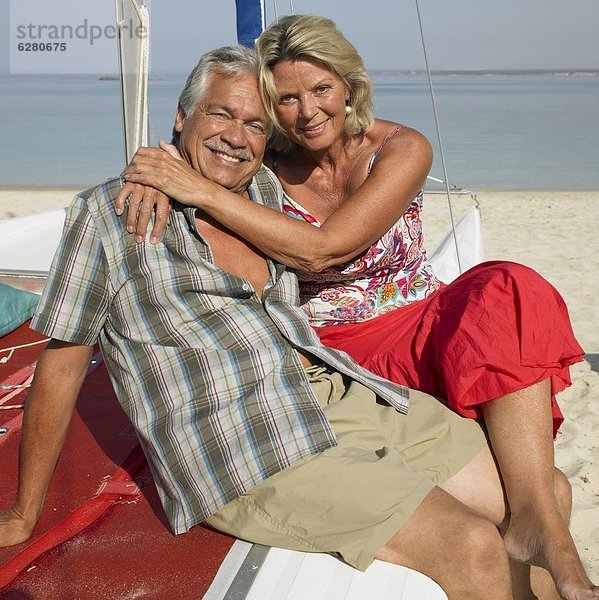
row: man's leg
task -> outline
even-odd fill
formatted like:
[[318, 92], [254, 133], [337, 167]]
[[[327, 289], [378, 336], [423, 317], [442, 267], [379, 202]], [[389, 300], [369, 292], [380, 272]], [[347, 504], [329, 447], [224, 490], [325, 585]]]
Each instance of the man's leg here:
[[434, 488], [418, 507], [410, 518], [376, 555], [377, 559], [415, 569], [434, 579], [444, 590], [450, 599], [490, 599], [489, 590], [493, 590], [493, 600], [511, 599], [512, 595], [508, 557], [501, 537], [494, 524], [476, 514], [440, 488]]
[[[222, 509], [206, 522], [212, 527], [251, 541], [295, 550], [336, 553], [357, 568], [366, 569], [374, 557], [415, 568], [435, 579], [452, 598], [488, 598], [490, 588], [498, 600], [511, 598], [511, 585], [507, 553], [495, 524], [504, 518], [503, 496], [496, 470], [488, 467], [487, 480], [479, 482], [478, 489], [482, 496], [481, 506], [494, 505], [493, 520], [484, 518], [435, 485], [435, 481], [446, 480], [477, 456], [486, 442], [476, 423], [459, 418], [428, 396], [424, 402], [416, 401], [409, 415], [401, 415], [358, 384], [346, 385], [341, 376], [324, 371], [312, 374], [311, 383], [325, 411], [338, 436], [339, 446], [325, 451], [271, 477]], [[334, 390], [329, 394], [320, 394], [320, 388]]]

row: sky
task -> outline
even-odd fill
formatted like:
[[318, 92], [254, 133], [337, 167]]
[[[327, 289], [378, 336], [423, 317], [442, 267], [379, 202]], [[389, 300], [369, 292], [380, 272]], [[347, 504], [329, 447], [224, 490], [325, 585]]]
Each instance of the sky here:
[[[430, 63], [433, 69], [485, 69], [576, 68], [599, 69], [599, 0], [419, 0]], [[114, 20], [114, 2], [110, 0], [92, 2], [81, 0], [0, 0], [0, 73], [84, 73], [113, 73], [117, 71], [115, 42], [109, 30]], [[423, 69], [423, 59], [414, 0], [291, 0], [295, 13], [318, 14], [330, 17], [361, 52], [368, 69]], [[151, 24], [151, 72], [155, 74], [188, 72], [202, 53], [215, 47], [235, 42], [235, 0], [152, 0], [150, 4]], [[17, 49], [17, 43], [43, 41], [39, 27], [79, 26], [80, 39], [69, 39], [66, 51], [26, 52]], [[267, 22], [274, 20], [276, 4], [278, 15], [290, 13], [290, 0], [266, 0]], [[90, 41], [92, 25], [103, 35]]]

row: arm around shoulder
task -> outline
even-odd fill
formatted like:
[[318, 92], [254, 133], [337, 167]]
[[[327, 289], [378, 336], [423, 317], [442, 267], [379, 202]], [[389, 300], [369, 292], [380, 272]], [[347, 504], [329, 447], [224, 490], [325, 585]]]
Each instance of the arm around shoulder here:
[[[323, 224], [321, 228], [321, 245], [313, 245], [314, 259], [313, 271], [347, 262], [369, 247], [384, 235], [400, 218], [424, 186], [432, 161], [432, 150], [427, 138], [412, 128], [402, 127], [395, 136], [389, 139], [378, 152], [367, 176]], [[385, 123], [387, 132], [393, 124]], [[382, 137], [379, 132], [378, 139]]]

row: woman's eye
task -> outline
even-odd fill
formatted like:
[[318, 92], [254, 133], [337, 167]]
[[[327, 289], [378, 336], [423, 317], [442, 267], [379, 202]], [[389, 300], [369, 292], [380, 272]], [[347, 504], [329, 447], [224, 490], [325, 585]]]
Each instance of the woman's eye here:
[[316, 93], [323, 94], [321, 93], [325, 93], [330, 89], [329, 86], [328, 86], [322, 85], [324, 86], [320, 86], [315, 89]]
[[292, 96], [282, 96], [279, 101], [282, 104], [289, 104], [293, 102], [294, 101], [294, 97]]

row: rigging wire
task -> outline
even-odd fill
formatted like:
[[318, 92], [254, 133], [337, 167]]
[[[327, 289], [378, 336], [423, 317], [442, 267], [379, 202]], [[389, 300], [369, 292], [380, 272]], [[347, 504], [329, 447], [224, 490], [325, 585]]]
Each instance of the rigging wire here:
[[[273, 5], [275, 21], [278, 20], [277, 1], [278, 0], [273, 0]], [[290, 14], [292, 15], [296, 14], [294, 12], [293, 0], [289, 0], [289, 6]]]
[[449, 183], [439, 122], [430, 68], [420, 12], [419, 4], [419, 0], [415, 0], [418, 21], [425, 63], [435, 125], [439, 148], [444, 180], [448, 202], [451, 223], [458, 267], [460, 274], [463, 272], [459, 253], [458, 243], [453, 213]]

